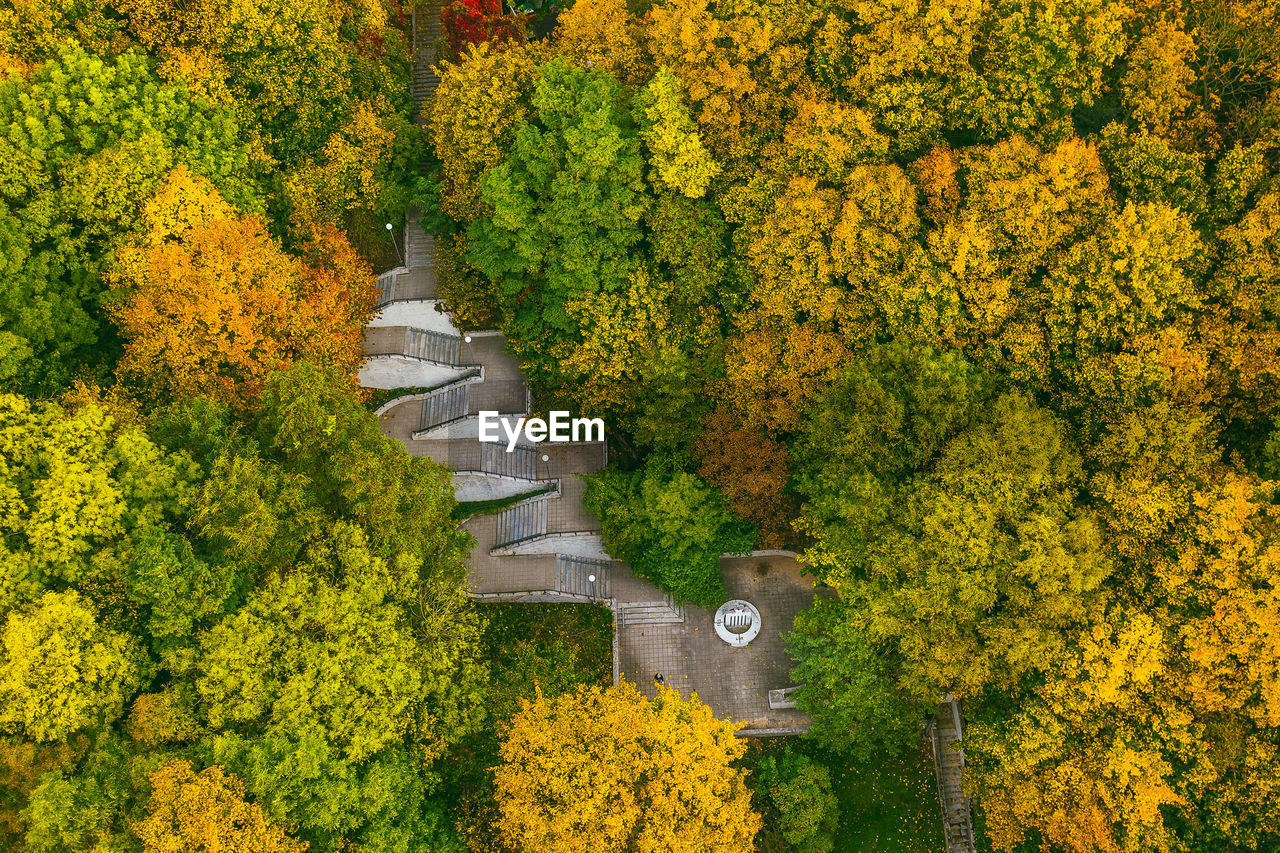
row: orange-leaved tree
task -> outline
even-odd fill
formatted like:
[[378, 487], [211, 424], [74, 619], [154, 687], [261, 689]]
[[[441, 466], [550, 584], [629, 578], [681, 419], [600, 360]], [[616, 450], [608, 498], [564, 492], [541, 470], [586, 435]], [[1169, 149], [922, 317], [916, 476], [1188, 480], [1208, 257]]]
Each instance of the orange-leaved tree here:
[[371, 271], [336, 228], [322, 228], [300, 259], [284, 251], [269, 233], [260, 217], [236, 215], [207, 182], [179, 168], [144, 209], [145, 229], [142, 239], [119, 250], [111, 281], [118, 300], [112, 311], [126, 342], [119, 372], [156, 397], [207, 395], [241, 406], [255, 399], [269, 373], [304, 359], [354, 370], [361, 358], [362, 328], [372, 312], [375, 290]]
[[615, 688], [584, 687], [552, 699], [540, 695], [513, 717], [500, 753], [504, 762], [495, 771], [495, 792], [500, 812], [499, 826], [517, 849], [561, 853], [591, 850], [606, 853], [636, 850], [659, 853], [695, 850], [716, 853], [750, 849], [761, 819], [752, 809], [744, 771], [730, 765], [746, 751], [730, 722], [714, 719], [711, 710], [694, 697], [686, 699], [663, 687], [655, 699], [644, 698], [635, 686], [625, 682]]

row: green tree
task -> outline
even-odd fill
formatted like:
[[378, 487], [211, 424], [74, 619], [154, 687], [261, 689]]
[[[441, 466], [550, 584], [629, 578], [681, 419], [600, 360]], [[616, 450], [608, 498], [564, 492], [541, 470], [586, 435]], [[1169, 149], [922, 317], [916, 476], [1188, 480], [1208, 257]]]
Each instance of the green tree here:
[[[573, 299], [601, 291], [609, 292], [623, 288], [635, 262], [633, 253], [642, 236], [640, 222], [648, 204], [637, 132], [622, 107], [618, 84], [603, 74], [570, 67], [559, 60], [541, 66], [532, 100], [533, 119], [518, 126], [506, 161], [490, 168], [481, 178], [481, 195], [493, 214], [474, 221], [468, 230], [472, 263], [499, 285], [508, 330], [519, 340], [547, 342], [573, 334], [576, 327], [564, 306]], [[547, 368], [530, 352], [536, 367]]]
[[803, 686], [796, 696], [797, 704], [814, 717], [812, 735], [822, 744], [858, 760], [868, 760], [883, 752], [898, 753], [907, 747], [917, 732], [915, 721], [920, 715], [918, 705], [893, 685], [897, 662], [890, 642], [883, 642], [874, 637], [859, 601], [835, 601], [819, 598], [809, 610], [799, 613], [787, 638], [787, 649], [799, 664], [792, 672], [793, 681]]
[[629, 563], [635, 572], [672, 593], [674, 597], [708, 607], [724, 598], [718, 558], [724, 553], [746, 553], [751, 547], [755, 532], [731, 516], [720, 493], [678, 467], [671, 460], [651, 459], [644, 469], [629, 475], [611, 468], [588, 477], [583, 504], [600, 518], [605, 546], [610, 554]]
[[344, 761], [331, 747], [322, 731], [304, 729], [286, 734], [255, 737], [228, 734], [206, 739], [200, 748], [209, 752], [209, 760], [223, 765], [243, 779], [248, 790], [272, 822], [298, 827], [297, 836], [309, 842], [311, 851], [341, 851], [352, 843], [375, 853], [464, 853], [464, 849], [456, 840], [440, 801], [431, 797], [439, 783], [438, 774], [425, 769], [421, 757], [402, 747], [387, 748], [360, 765]]
[[80, 853], [87, 850], [128, 850], [136, 843], [130, 827], [130, 820], [141, 815], [138, 808], [145, 779], [141, 774], [135, 776], [135, 769], [146, 771], [149, 761], [133, 754], [123, 740], [108, 733], [101, 733], [81, 760], [45, 776], [32, 793], [25, 814], [27, 820], [26, 849], [35, 853]]
[[835, 833], [839, 824], [839, 804], [832, 790], [831, 774], [827, 767], [788, 747], [777, 757], [770, 755], [760, 760], [756, 771], [778, 816], [779, 831], [788, 849], [797, 853], [830, 853], [835, 847]]
[[918, 473], [896, 495], [875, 475], [864, 475], [854, 487], [872, 496], [852, 502], [850, 511], [815, 520], [816, 546], [807, 554], [846, 600], [865, 600], [869, 636], [886, 643], [900, 657], [899, 686], [923, 702], [949, 692], [971, 697], [989, 686], [1011, 687], [1024, 673], [1043, 668], [1063, 650], [1068, 632], [1082, 624], [1105, 596], [1101, 585], [1112, 567], [1092, 513], [1076, 503], [1082, 477], [1081, 462], [1060, 421], [1017, 394], [1006, 394], [990, 405], [982, 418], [947, 442], [928, 471]]
[[404, 609], [395, 600], [407, 594], [392, 587], [405, 581], [393, 575], [383, 563], [369, 555], [358, 531], [335, 529], [335, 564], [323, 568], [348, 578], [343, 586], [332, 584], [313, 571], [302, 571], [260, 587], [244, 608], [203, 634], [197, 683], [211, 726], [263, 723], [271, 733], [285, 734], [312, 729], [321, 731], [346, 760], [357, 763], [403, 738], [427, 696], [423, 661]]
[[0, 517], [4, 555], [0, 610], [37, 599], [45, 587], [96, 580], [110, 584], [146, 571], [144, 540], [165, 534], [185, 513], [197, 473], [189, 458], [164, 452], [136, 427], [120, 427], [102, 407], [89, 403], [71, 412], [53, 403], [34, 403], [16, 395], [0, 395], [0, 455], [8, 461], [0, 471], [0, 485], [8, 509]]

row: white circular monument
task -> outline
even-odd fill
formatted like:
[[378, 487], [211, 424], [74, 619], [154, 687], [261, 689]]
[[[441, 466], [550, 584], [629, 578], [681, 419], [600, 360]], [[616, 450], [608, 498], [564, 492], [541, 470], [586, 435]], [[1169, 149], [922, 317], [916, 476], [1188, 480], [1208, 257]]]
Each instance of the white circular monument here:
[[758, 634], [761, 628], [761, 614], [754, 605], [744, 600], [731, 600], [720, 606], [715, 615], [714, 622], [715, 631], [720, 638], [731, 646], [740, 647], [748, 645]]

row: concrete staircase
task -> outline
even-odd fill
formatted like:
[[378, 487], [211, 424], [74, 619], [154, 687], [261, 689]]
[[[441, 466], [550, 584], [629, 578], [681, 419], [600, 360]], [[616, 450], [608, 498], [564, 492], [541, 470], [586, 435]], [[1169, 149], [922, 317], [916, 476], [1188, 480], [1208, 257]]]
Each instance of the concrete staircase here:
[[406, 266], [409, 271], [421, 268], [432, 267], [434, 263], [435, 243], [434, 237], [426, 233], [420, 224], [421, 212], [413, 208], [406, 218], [405, 235], [404, 233]]
[[610, 563], [606, 561], [588, 559], [563, 555], [558, 555], [557, 560], [557, 575], [556, 592], [589, 598], [593, 600], [604, 600], [609, 598], [611, 593], [610, 574]]
[[632, 603], [617, 606], [619, 628], [629, 625], [648, 624], [679, 624], [685, 622], [685, 613], [683, 605], [678, 605], [668, 596], [664, 601]]
[[959, 746], [962, 736], [962, 723], [957, 703], [953, 697], [949, 697], [940, 704], [937, 713], [929, 726], [930, 744], [934, 759], [947, 853], [975, 853], [975, 841], [969, 798], [963, 794], [962, 782], [965, 764], [964, 755]]
[[499, 548], [546, 535], [547, 529], [547, 499], [540, 497], [518, 503], [501, 512], [497, 519], [497, 534], [494, 549]]
[[414, 18], [415, 45], [414, 70], [411, 87], [415, 115], [419, 124], [424, 121], [425, 105], [432, 98], [440, 80], [432, 68], [437, 61], [436, 47], [442, 36], [441, 12], [444, 4], [440, 2], [422, 3], [415, 7]]
[[484, 443], [481, 447], [481, 471], [491, 474], [529, 480], [539, 479], [538, 472], [539, 452], [530, 448], [517, 446], [508, 452], [505, 444]]
[[380, 274], [377, 279], [377, 289], [378, 295], [375, 308], [380, 308], [396, 299], [397, 285], [401, 277], [409, 272], [409, 268], [401, 266]]
[[469, 404], [470, 386], [479, 376], [479, 371], [474, 371], [468, 376], [426, 394], [422, 400], [422, 410], [419, 430], [433, 429], [466, 417]]
[[408, 328], [405, 332], [404, 354], [411, 357], [442, 364], [458, 366], [460, 362], [461, 337], [434, 331]]

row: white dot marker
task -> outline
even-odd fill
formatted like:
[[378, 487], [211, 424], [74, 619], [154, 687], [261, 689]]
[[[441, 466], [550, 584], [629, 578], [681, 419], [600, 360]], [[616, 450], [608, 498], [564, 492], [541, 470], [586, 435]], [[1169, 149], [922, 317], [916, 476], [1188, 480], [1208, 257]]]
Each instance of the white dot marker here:
[[385, 229], [389, 231], [393, 230], [393, 224], [389, 222], [385, 224]]
[[596, 580], [596, 575], [592, 574], [588, 576], [588, 578], [589, 582], [594, 583]]
[[549, 461], [549, 456], [544, 454], [542, 457], [542, 461], [546, 462]]
[[467, 343], [471, 343], [472, 339], [470, 335], [464, 337], [464, 341]]

